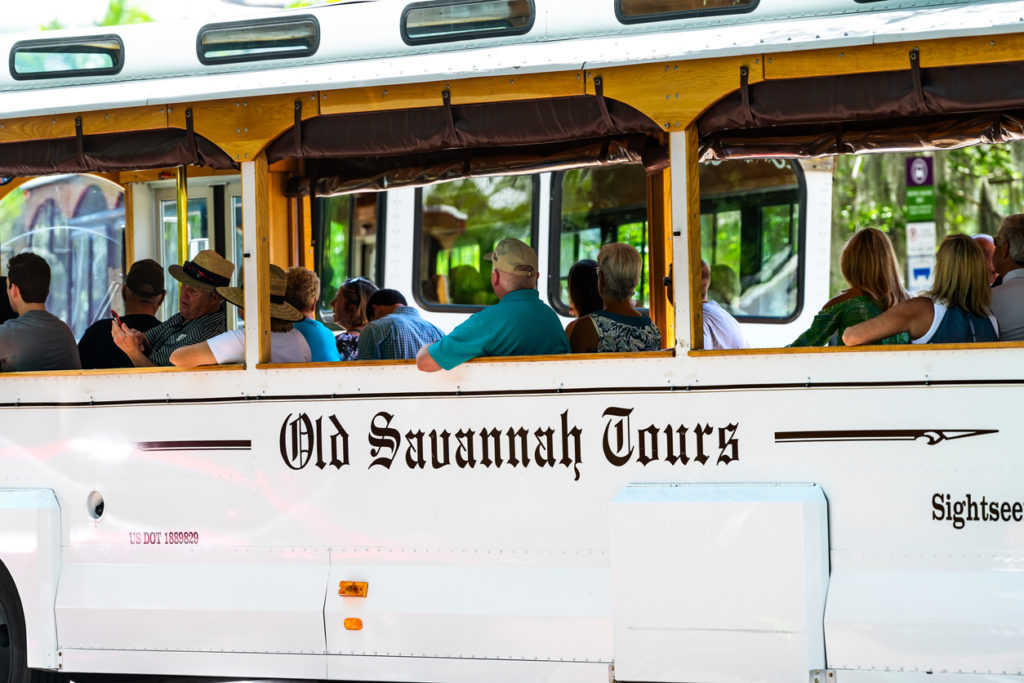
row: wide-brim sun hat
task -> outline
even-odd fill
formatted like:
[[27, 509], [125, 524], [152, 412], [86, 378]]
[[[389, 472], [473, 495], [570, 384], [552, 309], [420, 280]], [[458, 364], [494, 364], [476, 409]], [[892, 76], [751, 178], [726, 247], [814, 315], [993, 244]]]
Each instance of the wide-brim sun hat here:
[[202, 250], [192, 260], [186, 261], [181, 265], [173, 264], [168, 267], [169, 274], [177, 280], [198, 290], [210, 292], [215, 292], [218, 287], [225, 287], [229, 285], [234, 272], [233, 264], [212, 250]]
[[[283, 299], [287, 288], [287, 276], [284, 270], [274, 265], [270, 265], [270, 318], [291, 322], [296, 322], [302, 320], [304, 316], [300, 311]], [[240, 308], [244, 308], [244, 287], [217, 287], [216, 292], [224, 299]]]

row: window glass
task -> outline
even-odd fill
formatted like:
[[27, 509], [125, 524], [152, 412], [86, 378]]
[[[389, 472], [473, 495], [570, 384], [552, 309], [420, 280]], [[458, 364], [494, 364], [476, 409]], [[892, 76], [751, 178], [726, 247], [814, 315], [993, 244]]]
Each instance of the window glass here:
[[649, 307], [649, 274], [646, 183], [646, 173], [640, 165], [620, 165], [615, 166], [574, 169], [554, 176], [560, 205], [558, 273], [558, 298], [552, 296], [552, 305], [566, 316], [569, 310], [567, 289], [568, 273], [572, 265], [582, 259], [595, 259], [602, 245], [616, 242], [629, 243], [642, 254], [644, 266], [637, 292], [636, 305], [642, 308]]
[[799, 288], [801, 201], [800, 178], [792, 162], [785, 160], [739, 160], [702, 164], [700, 168], [701, 210], [701, 256], [711, 266], [711, 281], [708, 298], [716, 301], [738, 318], [789, 319], [799, 311]]
[[11, 257], [27, 250], [46, 258], [51, 270], [51, 285], [46, 304], [49, 311], [66, 322], [77, 338], [96, 320], [109, 316], [110, 307], [119, 305], [120, 299], [114, 296], [121, 278], [124, 224], [123, 190], [114, 183], [89, 175], [60, 175], [31, 180], [14, 189], [0, 201], [0, 258], [4, 268]]
[[333, 323], [333, 313], [330, 303], [345, 280], [352, 277], [364, 277], [381, 287], [383, 274], [378, 267], [379, 216], [381, 195], [374, 193], [363, 193], [317, 198], [317, 222], [314, 249], [316, 255], [317, 271], [321, 281], [320, 314], [325, 323]]
[[758, 0], [617, 0], [616, 10], [620, 20], [624, 22], [667, 20], [681, 17], [736, 12], [752, 11], [758, 4]]
[[119, 72], [123, 64], [124, 49], [120, 39], [115, 36], [93, 36], [63, 39], [24, 41], [15, 44], [11, 51], [10, 64], [12, 76], [16, 79], [58, 78], [72, 76], [113, 74]]
[[465, 179], [433, 185], [419, 191], [419, 236], [418, 271], [415, 286], [418, 300], [426, 307], [453, 305], [481, 306], [496, 303], [497, 299], [490, 284], [491, 262], [483, 259], [504, 238], [517, 238], [533, 246], [533, 212], [536, 176], [517, 175]]
[[205, 64], [236, 63], [256, 60], [294, 58], [313, 55], [317, 51], [319, 43], [319, 25], [315, 18], [309, 15], [300, 17], [209, 25], [200, 29], [197, 47], [199, 60]]
[[402, 17], [402, 36], [408, 44], [416, 44], [489, 37], [499, 35], [512, 35], [526, 33], [531, 28], [533, 21], [533, 9], [531, 0], [446, 0], [415, 3], [406, 8]]
[[[165, 269], [166, 296], [163, 305], [163, 319], [165, 320], [179, 311], [179, 282], [171, 276], [166, 267], [171, 264], [182, 264], [187, 258], [179, 258], [178, 249], [177, 205], [175, 200], [164, 200], [160, 202], [161, 210], [163, 245], [163, 262]], [[200, 251], [210, 248], [207, 203], [206, 198], [192, 198], [187, 201], [188, 245], [187, 259], [191, 259]]]
[[[709, 296], [741, 319], [787, 320], [798, 312], [798, 276], [801, 205], [800, 179], [791, 161], [731, 161], [700, 165], [702, 256], [713, 269]], [[637, 298], [637, 306], [649, 307], [649, 273], [646, 184], [646, 174], [639, 164], [576, 169], [555, 175], [552, 230], [558, 248], [557, 263], [552, 262], [552, 273], [557, 267], [558, 281], [557, 292], [551, 292], [551, 304], [562, 314], [568, 315], [567, 277], [570, 267], [580, 259], [595, 259], [602, 244], [625, 241], [639, 250], [645, 260]]]

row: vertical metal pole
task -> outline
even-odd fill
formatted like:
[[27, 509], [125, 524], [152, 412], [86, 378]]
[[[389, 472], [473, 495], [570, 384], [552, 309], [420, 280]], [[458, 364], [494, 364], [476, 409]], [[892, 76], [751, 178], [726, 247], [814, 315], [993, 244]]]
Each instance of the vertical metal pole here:
[[188, 251], [188, 206], [186, 166], [178, 166], [176, 176], [176, 192], [177, 226], [178, 264], [184, 263], [189, 258]]

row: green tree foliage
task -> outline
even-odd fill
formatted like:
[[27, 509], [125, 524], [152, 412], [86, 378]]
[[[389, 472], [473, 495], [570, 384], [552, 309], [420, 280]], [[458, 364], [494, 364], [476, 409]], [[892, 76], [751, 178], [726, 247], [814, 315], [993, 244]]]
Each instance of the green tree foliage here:
[[95, 24], [98, 26], [109, 26], [144, 23], [153, 22], [152, 17], [145, 12], [139, 9], [129, 0], [109, 0], [107, 11], [103, 18]]
[[[106, 12], [100, 20], [94, 22], [96, 26], [112, 26], [152, 22], [153, 18], [148, 14], [137, 7], [129, 0], [109, 0]], [[57, 30], [66, 28], [57, 17], [40, 27], [41, 30]]]
[[831, 293], [835, 295], [848, 286], [839, 271], [839, 256], [845, 243], [856, 230], [866, 227], [875, 227], [887, 233], [892, 240], [903, 275], [906, 270], [906, 158], [914, 156], [932, 156], [934, 172], [936, 237], [939, 241], [949, 232], [994, 234], [1004, 216], [1024, 210], [1021, 204], [1024, 187], [1020, 170], [1024, 164], [1024, 143], [983, 145], [959, 149], [920, 153], [891, 153], [837, 157], [833, 181]]

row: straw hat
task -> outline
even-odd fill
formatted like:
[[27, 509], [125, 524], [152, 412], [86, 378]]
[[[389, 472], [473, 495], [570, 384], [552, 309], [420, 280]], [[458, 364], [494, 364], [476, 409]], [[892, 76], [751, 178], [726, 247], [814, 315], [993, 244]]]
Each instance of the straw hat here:
[[169, 274], [179, 281], [196, 289], [213, 293], [217, 288], [229, 285], [234, 271], [234, 265], [212, 250], [202, 250], [190, 261], [186, 261], [180, 267], [176, 264], [168, 266]]
[[[287, 288], [287, 276], [284, 270], [275, 265], [270, 265], [270, 317], [280, 320], [294, 322], [302, 320], [303, 314], [283, 299]], [[217, 287], [216, 292], [226, 300], [240, 308], [244, 308], [244, 289], [240, 287]]]

